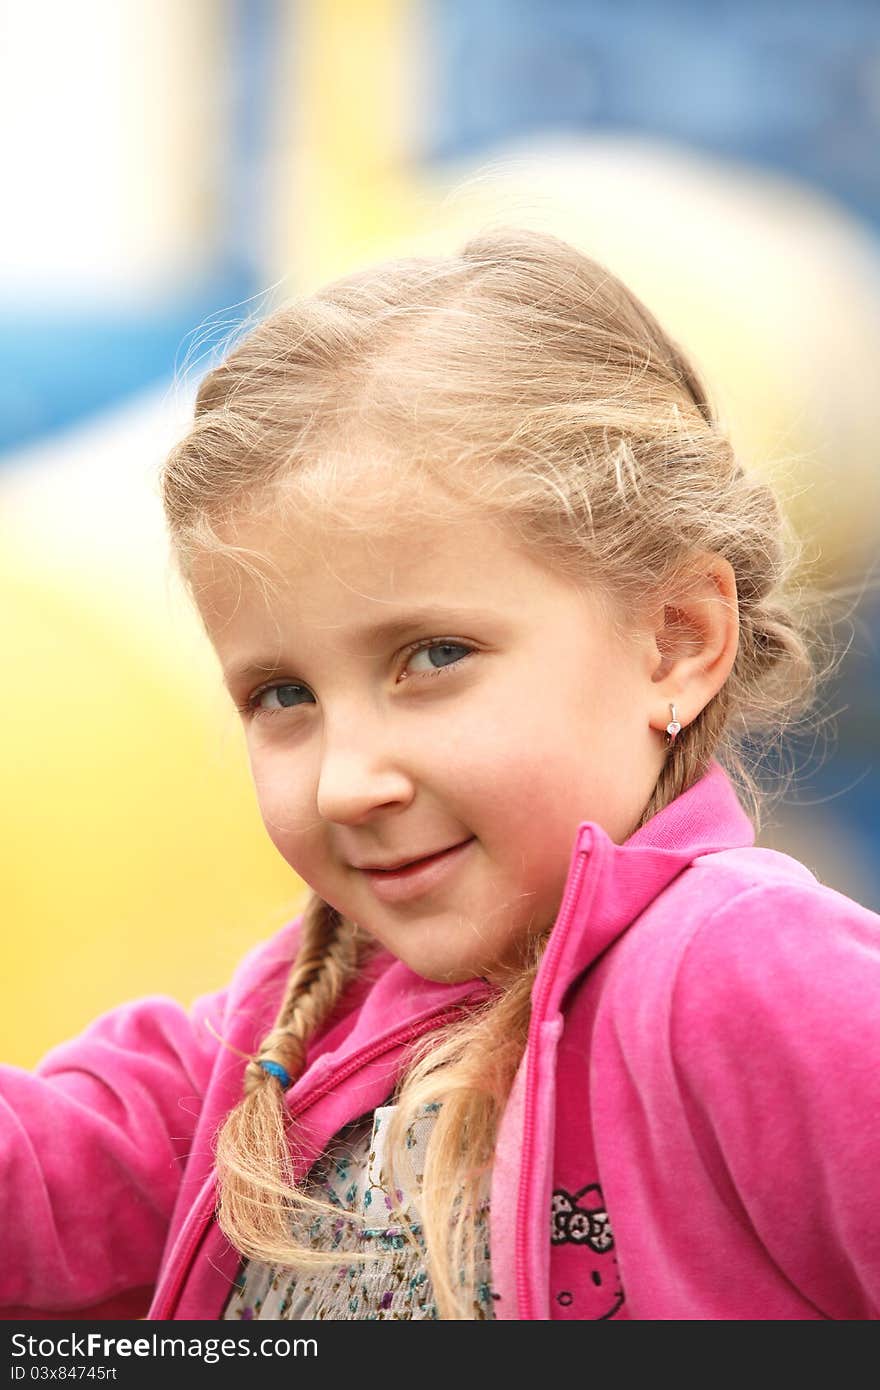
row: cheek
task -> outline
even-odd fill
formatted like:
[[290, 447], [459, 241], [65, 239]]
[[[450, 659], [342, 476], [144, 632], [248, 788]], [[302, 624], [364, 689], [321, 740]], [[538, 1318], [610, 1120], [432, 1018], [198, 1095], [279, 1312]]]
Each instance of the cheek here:
[[291, 850], [300, 844], [314, 815], [309, 816], [306, 798], [297, 788], [303, 788], [303, 779], [291, 767], [285, 772], [282, 760], [251, 755], [251, 770], [258, 806], [266, 830], [273, 843], [286, 858]]
[[528, 863], [547, 854], [568, 832], [568, 806], [576, 798], [571, 754], [562, 749], [542, 743], [535, 737], [523, 736], [500, 747], [497, 740], [489, 747], [485, 741], [462, 775], [461, 784], [475, 832], [482, 833], [498, 848], [506, 845]]

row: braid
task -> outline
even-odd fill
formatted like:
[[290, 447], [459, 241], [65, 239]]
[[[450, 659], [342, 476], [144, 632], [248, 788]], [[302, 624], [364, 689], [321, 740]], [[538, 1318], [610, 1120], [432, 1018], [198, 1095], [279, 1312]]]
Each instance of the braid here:
[[294, 1081], [303, 1070], [309, 1040], [330, 1012], [357, 967], [357, 934], [335, 909], [313, 894], [303, 915], [300, 944], [279, 1012], [272, 1029], [262, 1042], [256, 1059], [248, 1063], [245, 1075], [246, 1095], [270, 1080], [260, 1063], [264, 1061], [277, 1062]]
[[224, 1233], [242, 1254], [269, 1259], [290, 1243], [289, 1221], [294, 1189], [282, 1087], [276, 1076], [259, 1065], [265, 1060], [283, 1068], [293, 1081], [303, 1072], [309, 1039], [329, 1015], [347, 983], [354, 977], [358, 966], [360, 935], [356, 928], [317, 895], [311, 895], [303, 915], [299, 948], [276, 1021], [245, 1073], [245, 1097], [229, 1115], [217, 1137], [216, 1157], [220, 1191], [218, 1218]]

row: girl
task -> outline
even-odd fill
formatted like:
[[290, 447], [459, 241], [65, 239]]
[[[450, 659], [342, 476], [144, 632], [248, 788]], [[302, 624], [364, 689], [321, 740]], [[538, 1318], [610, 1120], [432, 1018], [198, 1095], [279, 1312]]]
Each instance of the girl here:
[[226, 990], [185, 1012], [169, 1000], [150, 999], [116, 1011], [46, 1059], [35, 1075], [4, 1071], [4, 1302], [9, 1310], [180, 1318], [871, 1319], [880, 1313], [880, 919], [785, 855], [755, 846], [762, 802], [744, 743], [808, 710], [820, 681], [804, 589], [793, 588], [797, 552], [771, 491], [740, 468], [690, 365], [640, 302], [608, 272], [553, 237], [515, 230], [481, 235], [450, 259], [400, 261], [350, 277], [269, 316], [200, 385], [193, 428], [167, 461], [161, 484], [175, 555], [240, 715], [267, 834], [312, 892], [302, 916], [247, 958]]

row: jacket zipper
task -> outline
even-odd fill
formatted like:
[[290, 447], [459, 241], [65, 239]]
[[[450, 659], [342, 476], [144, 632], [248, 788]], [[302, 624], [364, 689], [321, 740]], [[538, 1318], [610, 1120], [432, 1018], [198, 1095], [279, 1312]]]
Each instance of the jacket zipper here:
[[[441, 1020], [453, 1018], [460, 1009], [460, 1005], [436, 1010], [419, 1021], [403, 1026], [383, 1039], [351, 1057], [337, 1070], [328, 1075], [303, 1097], [298, 1097], [296, 1106], [289, 1107], [288, 1114], [290, 1119], [298, 1118], [310, 1107], [355, 1072], [385, 1053], [428, 1032], [431, 1026]], [[216, 1185], [212, 1173], [206, 1181], [198, 1218], [193, 1220], [192, 1234], [177, 1261], [178, 1271], [173, 1284], [151, 1320], [170, 1320], [199, 1247], [210, 1229], [216, 1202]]]
[[517, 1305], [520, 1320], [539, 1320], [532, 1300], [528, 1269], [529, 1241], [529, 1201], [530, 1185], [526, 1179], [536, 1167], [534, 1110], [536, 1101], [539, 1036], [549, 993], [554, 980], [557, 962], [563, 948], [574, 904], [579, 895], [586, 864], [586, 850], [578, 851], [578, 861], [562, 905], [558, 920], [542, 963], [533, 1005], [529, 1034], [525, 1100], [515, 1243], [515, 1257]]

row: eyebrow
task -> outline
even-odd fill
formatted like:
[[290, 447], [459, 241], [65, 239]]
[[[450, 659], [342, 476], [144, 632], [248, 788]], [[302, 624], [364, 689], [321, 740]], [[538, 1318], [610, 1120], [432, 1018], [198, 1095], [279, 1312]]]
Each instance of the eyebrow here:
[[[455, 626], [472, 622], [476, 617], [485, 621], [489, 615], [486, 609], [452, 609], [428, 606], [409, 610], [390, 618], [350, 629], [347, 634], [350, 639], [359, 643], [365, 650], [383, 639], [397, 638], [423, 625]], [[224, 683], [229, 689], [256, 680], [270, 679], [283, 671], [289, 662], [274, 663], [251, 659], [232, 666], [224, 675]]]

